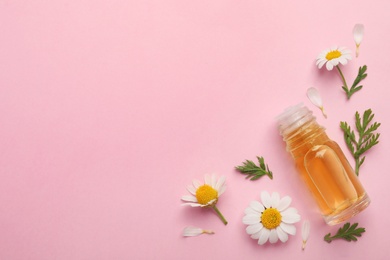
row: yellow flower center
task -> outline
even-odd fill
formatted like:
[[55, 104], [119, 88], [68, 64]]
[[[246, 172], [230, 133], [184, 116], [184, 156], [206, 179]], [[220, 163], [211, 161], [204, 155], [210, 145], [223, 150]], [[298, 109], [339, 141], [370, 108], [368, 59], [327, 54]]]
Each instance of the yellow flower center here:
[[338, 50], [335, 50], [328, 52], [325, 58], [328, 60], [332, 60], [333, 59], [338, 58], [342, 55], [340, 51]]
[[281, 222], [282, 218], [281, 214], [280, 213], [277, 209], [273, 208], [268, 208], [264, 210], [261, 216], [261, 222], [264, 227], [268, 229], [273, 229], [279, 226]]
[[217, 190], [216, 190], [209, 185], [205, 184], [201, 186], [196, 190], [196, 196], [198, 203], [203, 204], [201, 205], [206, 205], [211, 201], [218, 198], [218, 194]]

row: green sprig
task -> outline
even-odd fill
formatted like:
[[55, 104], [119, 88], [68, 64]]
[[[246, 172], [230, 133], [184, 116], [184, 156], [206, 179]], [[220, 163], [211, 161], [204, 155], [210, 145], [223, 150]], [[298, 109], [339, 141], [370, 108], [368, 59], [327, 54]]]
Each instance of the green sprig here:
[[236, 166], [235, 168], [241, 173], [247, 175], [246, 178], [248, 178], [253, 181], [258, 179], [263, 176], [266, 175], [271, 179], [273, 179], [273, 175], [268, 166], [264, 162], [264, 158], [262, 157], [257, 157], [259, 163], [259, 167], [252, 161], [248, 160], [244, 161], [242, 166]]
[[355, 113], [355, 125], [359, 135], [359, 138], [357, 139], [354, 132], [349, 125], [345, 122], [341, 122], [340, 126], [344, 133], [344, 139], [346, 143], [348, 148], [353, 156], [355, 160], [355, 171], [356, 175], [359, 175], [359, 170], [361, 166], [365, 160], [365, 156], [362, 157], [362, 155], [375, 145], [379, 143], [379, 133], [374, 133], [379, 127], [382, 124], [375, 122], [371, 124], [372, 119], [373, 121], [374, 115], [371, 109], [369, 109], [364, 112], [363, 116], [363, 120], [358, 112]]
[[366, 232], [365, 231], [365, 228], [357, 228], [358, 224], [359, 223], [356, 223], [352, 225], [348, 222], [341, 228], [340, 228], [334, 236], [331, 236], [331, 233], [328, 233], [328, 234], [324, 236], [324, 240], [329, 243], [333, 240], [338, 239], [343, 239], [350, 242], [351, 241], [357, 241], [357, 237], [361, 237], [362, 233]]
[[353, 94], [362, 89], [363, 85], [359, 85], [361, 81], [367, 77], [367, 72], [366, 74], [367, 68], [367, 67], [365, 64], [363, 67], [359, 67], [358, 75], [357, 76], [353, 83], [353, 84], [349, 90], [344, 77], [339, 66], [336, 66], [342, 78], [344, 86], [343, 84], [342, 89], [346, 92], [348, 100], [349, 99], [350, 99]]

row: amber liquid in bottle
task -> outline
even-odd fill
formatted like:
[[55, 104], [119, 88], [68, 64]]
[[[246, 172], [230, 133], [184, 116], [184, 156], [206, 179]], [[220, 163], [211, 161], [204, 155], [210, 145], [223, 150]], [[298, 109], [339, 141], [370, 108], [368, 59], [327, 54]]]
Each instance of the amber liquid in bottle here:
[[327, 224], [332, 225], [342, 222], [352, 217], [360, 212], [369, 205], [370, 200], [359, 180], [339, 146], [326, 135], [324, 128], [317, 123], [311, 111], [299, 105], [286, 110], [283, 114], [278, 117], [280, 133], [286, 143], [287, 149], [295, 160], [296, 166], [303, 180], [313, 196]]

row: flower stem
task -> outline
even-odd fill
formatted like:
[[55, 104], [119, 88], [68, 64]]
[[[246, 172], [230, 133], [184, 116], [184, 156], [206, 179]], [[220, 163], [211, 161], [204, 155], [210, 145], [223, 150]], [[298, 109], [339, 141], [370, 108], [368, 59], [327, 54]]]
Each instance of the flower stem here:
[[212, 207], [220, 218], [225, 225], [229, 224], [228, 223], [222, 214], [215, 205], [213, 206]]
[[345, 78], [339, 66], [337, 65], [336, 67], [340, 74], [343, 82], [343, 85], [347, 88], [348, 88]]
[[350, 93], [349, 89], [346, 82], [345, 78], [338, 64], [336, 67], [342, 79], [343, 83], [343, 89], [347, 94], [347, 98], [349, 99], [352, 94], [353, 93]]

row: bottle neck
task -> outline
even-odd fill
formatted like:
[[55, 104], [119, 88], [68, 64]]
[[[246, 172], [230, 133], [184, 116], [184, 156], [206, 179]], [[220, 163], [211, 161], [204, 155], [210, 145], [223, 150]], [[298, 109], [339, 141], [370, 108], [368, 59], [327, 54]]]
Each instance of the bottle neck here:
[[305, 153], [316, 145], [322, 144], [329, 140], [325, 132], [325, 129], [316, 122], [316, 118], [314, 117], [312, 112], [307, 107], [303, 107], [304, 106], [300, 105], [287, 109], [282, 115], [278, 116], [279, 130], [283, 138], [286, 143], [286, 147], [287, 151], [291, 153], [294, 158], [302, 157]]

